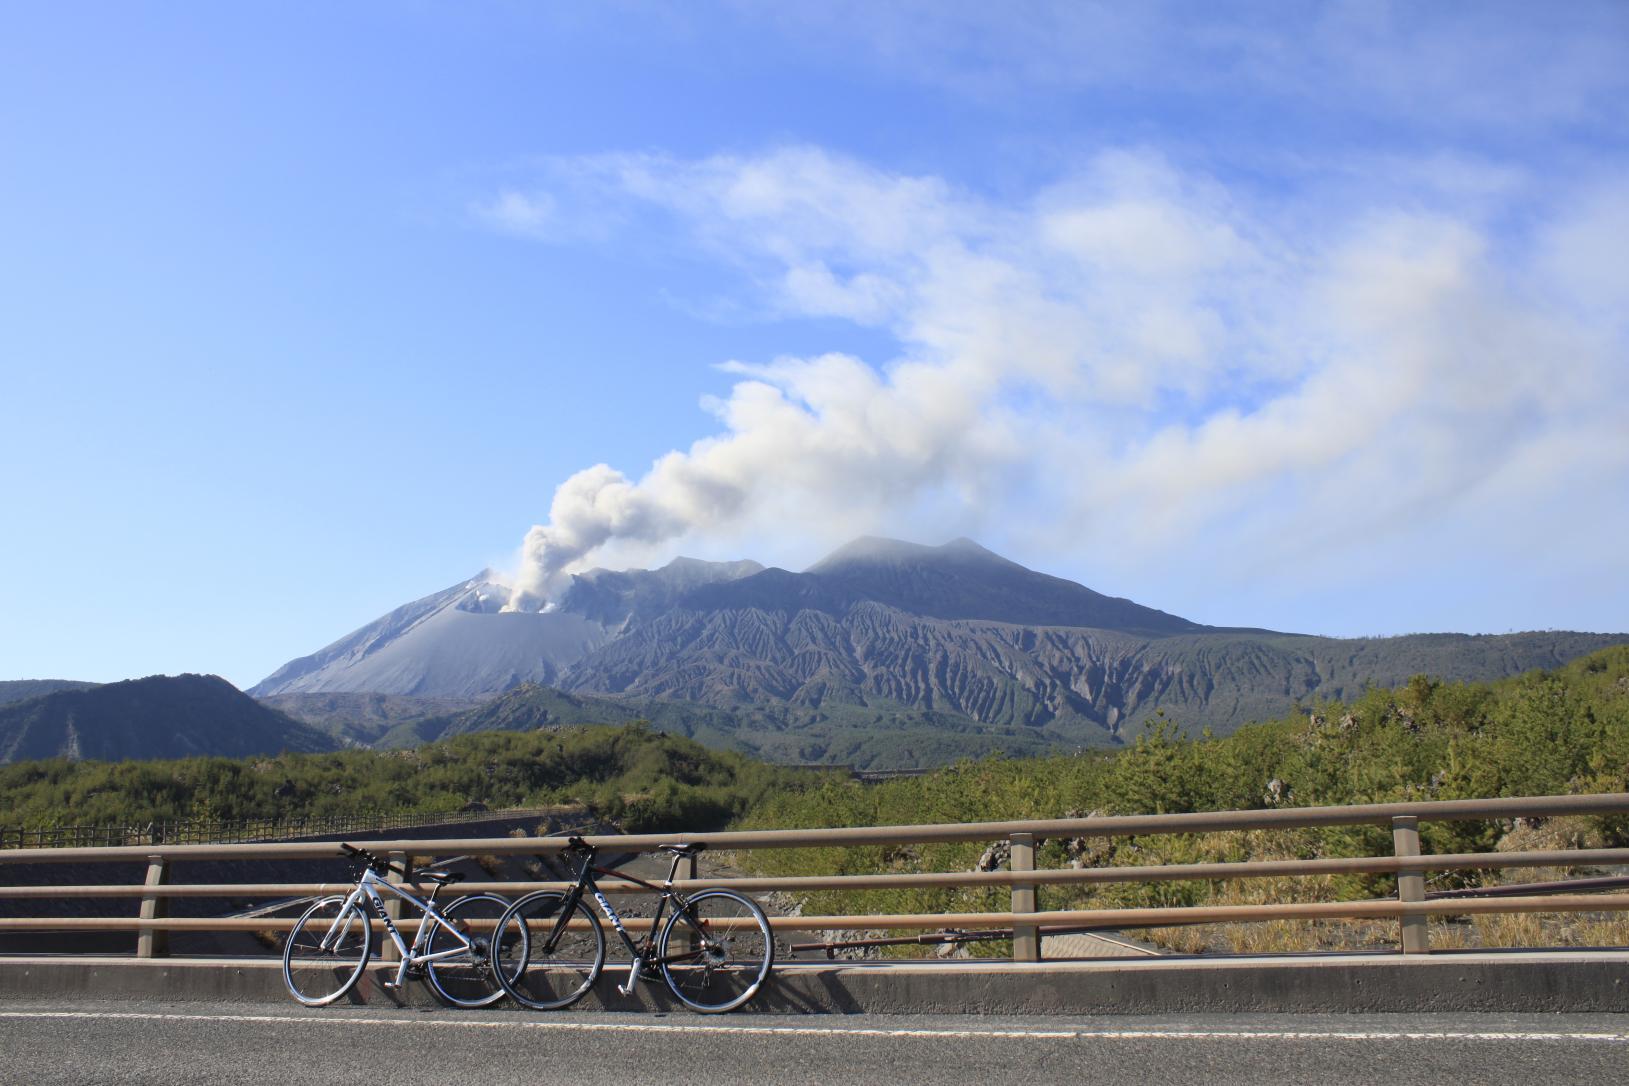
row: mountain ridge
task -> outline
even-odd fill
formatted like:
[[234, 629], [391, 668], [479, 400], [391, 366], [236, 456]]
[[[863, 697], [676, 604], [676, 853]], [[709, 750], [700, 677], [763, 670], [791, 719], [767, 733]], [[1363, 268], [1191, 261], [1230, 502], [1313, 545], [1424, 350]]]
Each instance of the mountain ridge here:
[[[558, 601], [544, 612], [506, 612], [507, 589], [487, 574], [406, 605], [313, 655], [287, 664], [250, 691], [257, 696], [355, 692], [479, 701], [533, 682], [573, 697], [608, 697], [643, 706], [688, 705], [744, 742], [754, 728], [825, 727], [821, 719], [904, 726], [900, 714], [930, 714], [936, 728], [990, 729], [1069, 746], [1117, 744], [1128, 726], [1162, 709], [1193, 731], [1205, 726], [1224, 734], [1253, 719], [1278, 717], [1300, 700], [1349, 695], [1368, 683], [1393, 686], [1422, 671], [1451, 680], [1489, 679], [1559, 663], [1629, 637], [1553, 631], [1500, 635], [1439, 634], [1377, 639], [1337, 639], [1251, 628], [1209, 626], [1027, 568], [964, 538], [937, 546], [864, 536], [838, 548], [800, 573], [747, 561], [716, 563], [680, 558], [657, 570], [592, 570], [576, 575]], [[528, 625], [574, 630], [552, 657], [527, 638]]]
[[115, 761], [207, 755], [236, 756], [279, 753], [284, 750], [312, 752], [334, 750], [341, 744], [316, 729], [257, 702], [218, 676], [192, 675], [157, 676], [53, 692], [0, 707], [0, 764], [54, 758]]
[[88, 689], [102, 684], [87, 681], [52, 679], [42, 679], [28, 680], [0, 680], [0, 705], [7, 705], [64, 690]]

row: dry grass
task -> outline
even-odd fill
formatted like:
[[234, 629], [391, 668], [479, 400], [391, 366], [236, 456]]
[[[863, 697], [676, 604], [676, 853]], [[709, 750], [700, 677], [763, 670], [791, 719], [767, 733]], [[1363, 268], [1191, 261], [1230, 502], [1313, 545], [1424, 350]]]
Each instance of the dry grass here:
[[1475, 930], [1466, 922], [1431, 916], [1428, 920], [1428, 945], [1433, 950], [1461, 950], [1474, 948], [1477, 944]]
[[[1189, 955], [1210, 953], [1260, 955], [1400, 949], [1401, 925], [1397, 920], [1276, 920], [1126, 930], [1126, 934], [1172, 953]], [[1044, 887], [1041, 905], [1044, 909], [1117, 908], [1153, 905], [1254, 905], [1326, 902], [1384, 895], [1388, 881], [1369, 878], [1308, 876], [1210, 882], [1107, 885], [1092, 890]], [[1472, 950], [1482, 948], [1629, 947], [1629, 913], [1615, 914], [1487, 914], [1428, 918], [1429, 946], [1434, 950]], [[1138, 841], [1120, 842], [1093, 857], [1099, 866], [1305, 859], [1321, 854], [1322, 841], [1311, 830], [1227, 832], [1162, 838], [1156, 848]], [[1606, 844], [1590, 819], [1556, 818], [1534, 823], [1521, 823], [1504, 835], [1498, 851], [1594, 848]], [[1512, 869], [1484, 873], [1483, 884], [1539, 882], [1597, 874], [1601, 872], [1560, 869]], [[1434, 876], [1437, 889], [1465, 884], [1462, 878]], [[979, 944], [963, 951], [983, 956], [994, 952], [994, 944]], [[917, 955], [925, 952], [911, 947], [894, 953]]]
[[1574, 931], [1579, 941], [1573, 945], [1585, 947], [1606, 947], [1629, 948], [1629, 914], [1617, 913], [1613, 914], [1585, 914], [1574, 918], [1577, 922]]
[[1354, 920], [1347, 921], [1273, 920], [1253, 923], [1234, 923], [1134, 930], [1126, 933], [1177, 954], [1220, 953], [1250, 955], [1270, 955], [1364, 950], [1398, 946], [1398, 928], [1395, 922]]
[[[1271, 921], [1166, 928], [1141, 931], [1138, 936], [1175, 953], [1220, 953], [1265, 954], [1398, 948], [1401, 924], [1387, 920], [1310, 921], [1300, 919]], [[1629, 913], [1609, 914], [1483, 914], [1472, 917], [1430, 917], [1430, 946], [1435, 950], [1493, 948], [1596, 947], [1629, 946]], [[1253, 833], [1201, 835], [1191, 839], [1183, 855], [1170, 861], [1290, 859], [1310, 855], [1308, 838], [1299, 832], [1262, 831]], [[1246, 905], [1340, 900], [1352, 896], [1329, 877], [1244, 880], [1216, 885], [1202, 900], [1211, 905]], [[1499, 841], [1498, 851], [1598, 848], [1605, 844], [1595, 823], [1586, 818], [1556, 818], [1517, 825]], [[1511, 869], [1487, 874], [1489, 885], [1560, 880], [1598, 872], [1559, 868], [1551, 869]]]
[[1472, 917], [1472, 926], [1476, 933], [1479, 945], [1486, 948], [1533, 948], [1545, 945], [1544, 927], [1538, 914], [1483, 914]]
[[[1400, 947], [1400, 925], [1395, 921], [1358, 920], [1338, 921], [1275, 920], [1259, 922], [1128, 930], [1127, 934], [1177, 954], [1225, 953], [1259, 955], [1392, 949]], [[1429, 946], [1434, 951], [1494, 949], [1629, 947], [1629, 914], [1486, 914], [1463, 918], [1429, 918]]]

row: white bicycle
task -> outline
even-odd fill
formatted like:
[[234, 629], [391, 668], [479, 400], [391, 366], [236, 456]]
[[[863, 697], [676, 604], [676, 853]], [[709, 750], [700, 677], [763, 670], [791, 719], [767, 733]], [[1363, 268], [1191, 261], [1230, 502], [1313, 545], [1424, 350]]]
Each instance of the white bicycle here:
[[[439, 998], [457, 1007], [482, 1007], [500, 1000], [505, 994], [492, 965], [499, 958], [518, 960], [517, 970], [525, 967], [527, 932], [518, 924], [509, 925], [516, 945], [499, 955], [492, 952], [499, 939], [497, 923], [509, 907], [507, 899], [491, 894], [466, 895], [439, 909], [434, 902], [440, 889], [463, 879], [458, 874], [426, 868], [412, 875], [365, 850], [341, 843], [342, 851], [363, 864], [350, 894], [325, 897], [313, 903], [294, 925], [283, 950], [283, 975], [291, 996], [306, 1006], [327, 1006], [355, 987], [371, 959], [373, 915], [396, 946], [400, 961], [394, 981], [384, 981], [386, 989], [401, 989], [409, 979], [424, 979]], [[406, 942], [388, 913], [380, 890], [389, 891], [424, 914], [411, 946]], [[425, 899], [385, 877], [391, 872], [436, 884]]]

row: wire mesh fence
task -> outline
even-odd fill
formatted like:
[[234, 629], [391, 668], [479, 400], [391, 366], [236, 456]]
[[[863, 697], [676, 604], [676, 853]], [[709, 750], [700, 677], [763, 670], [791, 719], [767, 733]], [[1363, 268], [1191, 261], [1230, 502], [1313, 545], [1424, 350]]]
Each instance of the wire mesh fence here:
[[579, 809], [566, 804], [545, 807], [492, 810], [429, 811], [419, 810], [372, 811], [334, 815], [232, 820], [168, 820], [129, 825], [23, 827], [0, 825], [0, 849], [70, 848], [168, 844], [226, 844], [381, 831], [430, 825], [462, 824], [497, 819], [568, 814]]

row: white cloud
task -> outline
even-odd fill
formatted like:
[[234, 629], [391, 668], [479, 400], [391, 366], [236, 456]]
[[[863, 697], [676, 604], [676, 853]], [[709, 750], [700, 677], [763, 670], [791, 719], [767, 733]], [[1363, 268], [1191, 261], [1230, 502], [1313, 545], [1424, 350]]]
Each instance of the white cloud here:
[[[1467, 500], [1517, 516], [1535, 494], [1578, 485], [1585, 468], [1566, 434], [1611, 432], [1626, 402], [1624, 330], [1597, 305], [1554, 305], [1594, 276], [1601, 300], [1623, 297], [1619, 246], [1626, 206], [1609, 191], [1559, 213], [1528, 208], [1544, 225], [1527, 245], [1440, 210], [1346, 208], [1313, 231], [1303, 216], [1275, 216], [1270, 203], [1142, 152], [1108, 152], [1079, 175], [1013, 206], [976, 198], [937, 178], [894, 175], [809, 147], [687, 162], [635, 155], [572, 161], [554, 178], [563, 192], [655, 207], [767, 290], [760, 303], [777, 313], [844, 318], [889, 330], [899, 345], [896, 359], [867, 361], [839, 354], [725, 366], [741, 379], [714, 406], [720, 430], [660, 459], [639, 479], [599, 464], [559, 486], [548, 522], [527, 535], [525, 587], [538, 598], [603, 545], [802, 534], [838, 539], [868, 529], [922, 536], [943, 525], [997, 525], [999, 536], [1045, 538], [1125, 567], [1190, 552], [1198, 537], [1221, 569], [1360, 546], [1367, 538], [1449, 521]], [[1629, 488], [1624, 457], [1605, 457], [1612, 487]]]
[[541, 240], [549, 240], [557, 232], [556, 200], [546, 192], [523, 193], [507, 189], [488, 201], [477, 203], [473, 209], [477, 217], [493, 227], [505, 232]]

